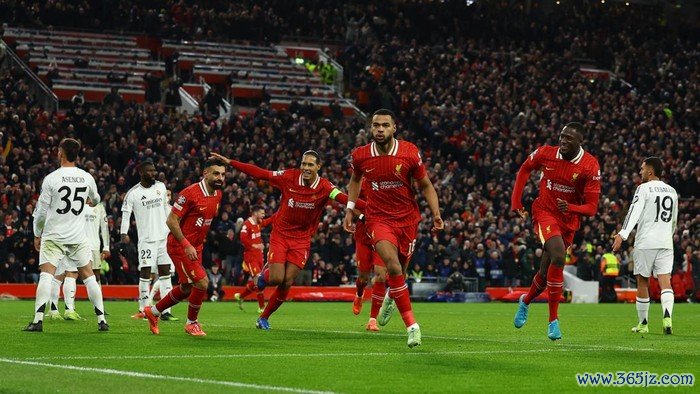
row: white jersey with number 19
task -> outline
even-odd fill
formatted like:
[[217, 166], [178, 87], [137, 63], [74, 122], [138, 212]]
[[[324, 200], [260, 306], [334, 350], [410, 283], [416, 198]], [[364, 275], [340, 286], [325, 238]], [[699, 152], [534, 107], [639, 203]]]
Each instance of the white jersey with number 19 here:
[[43, 241], [50, 240], [65, 245], [71, 245], [80, 244], [86, 241], [85, 227], [86, 223], [85, 214], [86, 201], [88, 196], [95, 205], [101, 201], [99, 196], [94, 178], [87, 172], [76, 167], [61, 167], [45, 177], [43, 181], [40, 195], [33, 215], [34, 219], [33, 226], [35, 236], [41, 237]]
[[675, 189], [662, 181], [654, 180], [641, 184], [637, 189], [622, 228], [619, 234], [626, 241], [636, 224], [637, 230], [634, 245], [635, 249], [673, 249], [673, 234], [676, 228], [678, 209], [678, 197]]

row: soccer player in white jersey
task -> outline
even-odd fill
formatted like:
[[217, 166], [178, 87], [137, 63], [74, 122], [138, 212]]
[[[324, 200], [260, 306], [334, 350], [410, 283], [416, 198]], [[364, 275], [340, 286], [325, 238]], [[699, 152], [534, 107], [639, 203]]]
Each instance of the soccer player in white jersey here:
[[671, 276], [673, 265], [673, 235], [676, 229], [678, 212], [678, 197], [675, 189], [658, 179], [662, 172], [662, 161], [657, 157], [649, 157], [643, 161], [640, 172], [643, 182], [637, 189], [621, 230], [615, 237], [612, 250], [618, 251], [623, 241], [627, 240], [634, 227], [637, 227], [633, 251], [634, 273], [637, 278], [637, 291], [636, 306], [639, 322], [631, 331], [648, 334], [648, 313], [650, 302], [648, 289], [649, 279], [652, 274], [658, 278], [661, 289], [661, 300], [663, 316], [663, 333], [672, 334], [672, 314], [674, 302], [674, 293], [671, 286]]
[[[88, 197], [87, 204], [84, 209], [85, 213], [86, 224], [85, 229], [87, 238], [91, 248], [91, 259], [93, 272], [99, 285], [100, 279], [101, 263], [102, 259], [109, 258], [110, 254], [109, 248], [110, 242], [106, 212], [102, 203], [97, 204], [92, 207], [93, 203]], [[63, 293], [66, 310], [63, 317], [67, 320], [83, 320], [75, 309], [75, 295], [77, 287], [76, 282], [78, 275], [77, 271], [65, 270], [73, 265], [64, 263], [65, 258], [60, 263], [55, 274], [52, 285], [49, 317], [55, 319], [60, 317], [57, 307], [61, 283], [63, 283]]]
[[38, 202], [33, 214], [34, 244], [40, 255], [39, 263], [41, 272], [36, 292], [34, 320], [23, 330], [37, 332], [43, 331], [43, 321], [46, 305], [50, 298], [52, 283], [58, 262], [63, 258], [67, 258], [66, 263], [76, 268], [86, 287], [88, 295], [97, 316], [99, 331], [108, 331], [109, 327], [105, 319], [102, 291], [94, 276], [91, 264], [91, 249], [85, 234], [85, 207], [89, 198], [96, 203], [101, 202], [94, 179], [89, 173], [76, 167], [76, 162], [81, 146], [77, 140], [67, 137], [59, 143], [58, 156], [61, 166], [44, 178]]
[[[150, 289], [151, 274], [157, 267], [160, 285], [160, 294], [161, 298], [165, 297], [172, 289], [170, 270], [172, 261], [167, 252], [166, 241], [169, 230], [166, 224], [166, 219], [170, 212], [170, 207], [167, 200], [167, 191], [165, 185], [161, 182], [156, 180], [156, 170], [153, 163], [149, 158], [140, 163], [139, 170], [141, 179], [139, 183], [130, 189], [127, 193], [122, 206], [122, 218], [120, 232], [123, 241], [128, 232], [132, 211], [135, 215], [138, 238], [138, 251], [140, 278], [139, 283], [139, 312], [131, 317], [138, 319], [144, 318], [143, 311], [148, 303]], [[162, 320], [179, 320], [172, 315], [170, 310], [165, 310], [161, 316]]]

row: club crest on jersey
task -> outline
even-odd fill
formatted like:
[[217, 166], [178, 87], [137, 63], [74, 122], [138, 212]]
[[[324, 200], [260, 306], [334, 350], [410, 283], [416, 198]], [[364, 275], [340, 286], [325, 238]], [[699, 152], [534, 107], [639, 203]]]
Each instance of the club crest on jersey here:
[[572, 177], [572, 181], [574, 181], [574, 183], [577, 179], [579, 175], [579, 173], [573, 173]]
[[157, 195], [160, 195], [161, 194], [160, 190], [156, 190]]
[[400, 175], [401, 173], [402, 164], [398, 164], [397, 166], [396, 164], [395, 170], [397, 175]]

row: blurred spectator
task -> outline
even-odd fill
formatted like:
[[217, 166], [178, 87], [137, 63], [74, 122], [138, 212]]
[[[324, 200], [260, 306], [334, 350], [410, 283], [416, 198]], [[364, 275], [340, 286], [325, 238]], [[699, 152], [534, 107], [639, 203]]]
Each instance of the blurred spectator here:
[[223, 288], [223, 276], [219, 269], [219, 264], [213, 263], [211, 267], [207, 270], [207, 274], [209, 282], [207, 290], [207, 298], [211, 301], [222, 301], [225, 295]]

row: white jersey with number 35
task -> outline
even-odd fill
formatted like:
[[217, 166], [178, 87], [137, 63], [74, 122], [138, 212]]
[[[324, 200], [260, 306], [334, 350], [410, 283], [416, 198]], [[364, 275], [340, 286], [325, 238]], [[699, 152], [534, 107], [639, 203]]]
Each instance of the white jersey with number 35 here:
[[641, 184], [637, 189], [619, 235], [626, 240], [635, 226], [638, 226], [634, 245], [635, 249], [673, 249], [673, 235], [676, 229], [678, 210], [678, 197], [675, 189], [667, 184], [659, 180], [654, 180]]
[[86, 223], [85, 214], [86, 201], [88, 197], [96, 204], [101, 201], [99, 196], [94, 178], [87, 172], [76, 167], [61, 167], [44, 177], [38, 202], [33, 215], [34, 219], [33, 226], [35, 235], [40, 237], [44, 240], [50, 240], [65, 245], [79, 244], [86, 241], [85, 227]]

